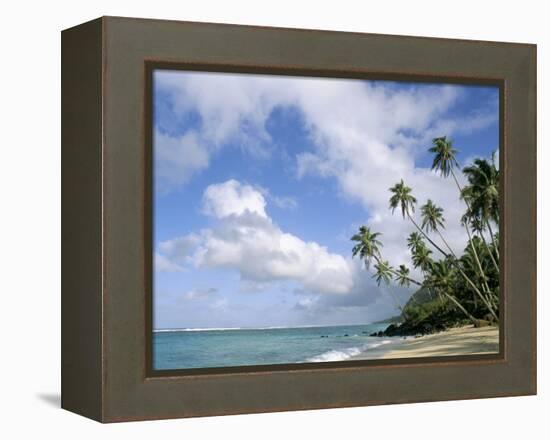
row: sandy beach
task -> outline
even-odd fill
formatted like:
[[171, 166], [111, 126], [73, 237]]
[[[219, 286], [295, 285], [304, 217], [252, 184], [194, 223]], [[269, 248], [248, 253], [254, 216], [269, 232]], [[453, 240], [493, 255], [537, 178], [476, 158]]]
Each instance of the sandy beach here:
[[381, 338], [382, 344], [353, 357], [354, 360], [377, 359], [385, 359], [463, 355], [499, 353], [499, 327], [490, 327], [475, 328], [471, 325], [448, 330], [444, 332], [418, 337], [411, 336], [404, 338]]

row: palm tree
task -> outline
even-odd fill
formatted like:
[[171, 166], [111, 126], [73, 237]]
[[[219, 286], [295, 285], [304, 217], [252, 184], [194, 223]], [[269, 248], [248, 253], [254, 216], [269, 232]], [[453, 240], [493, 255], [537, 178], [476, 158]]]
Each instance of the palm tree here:
[[[352, 248], [352, 257], [358, 256], [364, 263], [368, 271], [374, 259], [376, 271], [373, 277], [377, 277], [378, 286], [383, 280], [387, 285], [395, 275], [400, 281], [401, 286], [401, 282], [406, 283], [407, 287], [411, 283], [422, 286], [421, 283], [409, 277], [407, 273], [397, 271], [389, 265], [388, 261], [382, 261], [380, 249], [383, 245], [379, 239], [381, 233], [371, 231], [370, 227], [361, 226], [357, 234], [352, 236], [351, 240], [358, 243]], [[390, 291], [392, 298], [399, 310], [403, 311], [401, 304], [391, 289]]]
[[487, 227], [487, 223], [480, 218], [478, 214], [475, 214], [469, 211], [468, 211], [461, 217], [461, 223], [464, 225], [468, 223], [471, 227], [472, 231], [476, 234], [480, 237], [496, 271], [498, 274], [500, 272], [499, 265], [497, 261], [499, 259], [499, 255], [497, 246], [495, 246], [495, 239], [493, 235], [492, 230], [488, 228], [489, 233], [491, 237], [492, 247], [489, 244], [485, 238], [484, 232]]
[[[467, 245], [462, 256], [460, 258], [465, 271], [470, 273], [470, 276], [475, 278], [478, 274], [476, 269], [475, 258], [472, 249], [475, 248], [477, 253], [480, 257], [485, 273], [490, 273], [490, 262], [486, 255], [491, 251], [486, 249], [482, 245], [482, 240], [475, 235], [471, 244]], [[487, 298], [495, 311], [498, 307], [498, 293], [490, 289], [488, 285], [487, 287], [490, 293]], [[498, 279], [498, 274], [496, 276]]]
[[425, 245], [421, 235], [417, 232], [412, 232], [409, 236], [407, 240], [407, 242], [408, 246], [411, 251], [411, 252], [415, 252], [418, 248]]
[[471, 212], [477, 215], [485, 222], [494, 221], [497, 225], [499, 222], [499, 172], [494, 163], [490, 163], [484, 159], [475, 159], [473, 165], [468, 166], [463, 169], [463, 173], [467, 177], [469, 185], [463, 189], [462, 196], [468, 198], [471, 206]]
[[399, 183], [395, 184], [390, 190], [393, 194], [390, 200], [390, 206], [393, 213], [396, 208], [400, 206], [402, 213], [403, 217], [410, 216], [410, 212], [414, 212], [417, 200], [412, 194], [412, 189], [404, 184], [403, 178]]
[[364, 261], [366, 268], [369, 269], [373, 258], [377, 261], [380, 259], [380, 249], [383, 245], [377, 238], [382, 234], [375, 232], [371, 232], [370, 228], [362, 225], [359, 229], [359, 233], [352, 236], [350, 240], [358, 242], [353, 248], [352, 255], [354, 257], [358, 255], [360, 259]]
[[[390, 207], [393, 213], [395, 209], [400, 208], [404, 218], [408, 218], [418, 230], [446, 259], [451, 256], [438, 246], [416, 222], [410, 214], [414, 211], [417, 200], [412, 194], [412, 189], [404, 184], [403, 179], [388, 190], [393, 194], [390, 198]], [[478, 295], [487, 306], [496, 321], [499, 319], [483, 293], [481, 293], [473, 281], [465, 274], [457, 260], [455, 255], [453, 260], [456, 267], [460, 273], [471, 287]], [[442, 214], [431, 224], [437, 226], [438, 222], [443, 222]], [[484, 274], [479, 263], [479, 269], [484, 278]], [[449, 172], [453, 172], [451, 167]], [[440, 211], [434, 209], [436, 213]], [[490, 292], [486, 292], [488, 296]]]
[[432, 230], [437, 232], [439, 227], [444, 228], [443, 209], [434, 204], [431, 199], [428, 199], [427, 203], [421, 207], [422, 219], [422, 228], [429, 232]]
[[[495, 166], [493, 153], [491, 163], [484, 159], [476, 159], [473, 165], [464, 168], [463, 171], [467, 178], [469, 183], [462, 191], [461, 197], [468, 203], [469, 207], [466, 216], [472, 221], [479, 220], [487, 227], [494, 248], [494, 236], [491, 225], [491, 221], [499, 225], [499, 171]], [[487, 249], [490, 249], [482, 233], [482, 227], [479, 233]], [[499, 268], [497, 263], [491, 252], [490, 254], [496, 269], [499, 273]], [[495, 247], [496, 258], [499, 258], [498, 249]]]
[[425, 246], [418, 247], [414, 250], [412, 256], [413, 264], [415, 268], [419, 268], [424, 273], [428, 271], [430, 267], [433, 263], [433, 261], [430, 256], [432, 252], [428, 247], [424, 245]]
[[[444, 228], [445, 219], [443, 217], [443, 209], [434, 204], [431, 200], [428, 200], [426, 204], [421, 207], [422, 219], [422, 228], [426, 228], [426, 232], [434, 231], [437, 232], [439, 236], [449, 251], [457, 268], [463, 277], [467, 278], [472, 287], [475, 285], [471, 279], [460, 266], [458, 259], [456, 254], [446, 240], [441, 232], [441, 228]], [[489, 307], [491, 291], [485, 278], [483, 269], [481, 272], [481, 282], [486, 294], [486, 298], [484, 299], [480, 291], [479, 295], [490, 310], [491, 310], [492, 303]], [[476, 248], [472, 244], [471, 248], [476, 252]]]
[[396, 279], [399, 285], [402, 286], [409, 287], [411, 282], [411, 278], [409, 277], [410, 273], [410, 271], [405, 265], [401, 264], [396, 274]]
[[477, 320], [469, 313], [451, 293], [456, 283], [455, 279], [456, 275], [451, 265], [449, 263], [447, 258], [436, 262], [432, 265], [429, 276], [426, 281], [426, 284], [435, 288], [439, 292], [447, 298], [466, 315], [471, 322], [475, 325], [477, 324]]
[[[427, 203], [421, 207], [422, 219], [422, 228], [428, 232], [432, 231], [436, 232], [456, 261], [458, 259], [456, 254], [445, 239], [440, 229], [444, 227], [443, 208], [436, 206], [429, 198]], [[486, 291], [489, 292], [490, 290], [485, 280], [481, 281], [485, 283]]]
[[432, 170], [436, 170], [440, 172], [443, 177], [448, 177], [451, 173], [455, 179], [453, 168], [458, 165], [458, 161], [456, 159], [457, 150], [452, 147], [452, 142], [444, 136], [432, 139], [433, 145], [428, 151], [435, 154], [435, 156], [432, 165]]
[[[431, 257], [432, 252], [426, 245], [420, 234], [416, 232], [412, 232], [407, 239], [407, 244], [411, 252], [412, 260], [414, 268], [419, 268], [424, 278], [426, 277], [426, 273], [430, 270], [433, 264], [433, 261]], [[424, 282], [422, 286], [427, 287], [433, 297], [433, 288]], [[442, 302], [443, 299], [441, 293], [436, 290], [437, 295]]]
[[388, 261], [384, 261], [380, 260], [375, 266], [376, 272], [373, 276], [376, 280], [379, 287], [383, 281], [387, 286], [392, 279], [392, 269]]
[[[454, 171], [454, 167], [459, 165], [456, 159], [457, 150], [452, 147], [452, 141], [445, 136], [432, 139], [433, 145], [428, 151], [435, 154], [431, 169], [440, 173], [444, 177], [452, 176], [452, 177], [461, 195], [463, 191]], [[477, 266], [482, 279], [486, 280], [486, 277], [481, 266], [476, 250], [472, 247]], [[469, 242], [471, 243], [472, 237], [467, 221], [464, 225], [467, 232]], [[465, 197], [468, 212], [472, 210], [467, 199]]]
[[393, 194], [390, 198], [390, 207], [393, 213], [399, 207], [401, 210], [403, 218], [408, 218], [422, 235], [440, 252], [445, 256], [447, 256], [446, 252], [441, 249], [423, 230], [415, 221], [410, 212], [414, 213], [415, 205], [417, 202], [416, 198], [412, 194], [412, 189], [404, 184], [403, 178], [401, 181], [388, 190]]
[[[377, 258], [377, 262], [374, 267], [377, 271], [371, 276], [376, 279], [377, 284], [379, 287], [383, 281], [387, 286], [392, 279], [394, 271], [390, 265], [388, 261], [383, 261]], [[400, 302], [395, 295], [392, 289], [388, 289], [389, 294], [390, 293], [395, 305], [402, 314], [405, 312]]]
[[452, 256], [456, 258], [456, 254], [445, 239], [441, 231], [444, 227], [445, 220], [443, 216], [443, 208], [440, 207], [434, 204], [431, 199], [428, 199], [427, 203], [421, 207], [422, 222], [421, 226], [427, 233], [432, 232], [437, 232], [440, 238], [448, 249]]

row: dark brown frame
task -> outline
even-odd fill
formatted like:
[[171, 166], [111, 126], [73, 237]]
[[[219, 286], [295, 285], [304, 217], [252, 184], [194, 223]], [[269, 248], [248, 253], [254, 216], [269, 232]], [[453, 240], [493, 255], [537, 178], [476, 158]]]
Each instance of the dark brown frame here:
[[[534, 394], [536, 385], [536, 46], [532, 45], [363, 34], [105, 17], [62, 32], [62, 407], [103, 422], [243, 413]], [[464, 83], [491, 84], [500, 86], [501, 114], [502, 225], [501, 326], [499, 355], [216, 368], [154, 372], [151, 367], [151, 170], [150, 77], [154, 67], [199, 70]]]

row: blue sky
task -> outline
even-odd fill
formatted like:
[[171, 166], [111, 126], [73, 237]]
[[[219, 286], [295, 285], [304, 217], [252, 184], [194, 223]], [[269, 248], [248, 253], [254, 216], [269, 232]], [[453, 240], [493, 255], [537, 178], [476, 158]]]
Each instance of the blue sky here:
[[458, 249], [465, 243], [464, 231], [452, 220], [464, 210], [454, 186], [430, 172], [431, 158], [427, 150], [433, 136], [450, 135], [464, 164], [476, 157], [489, 157], [498, 147], [498, 89], [487, 87], [209, 73], [157, 70], [154, 75], [154, 123], [155, 183], [154, 234], [155, 263], [154, 284], [154, 327], [159, 328], [199, 328], [350, 324], [371, 322], [397, 313], [388, 288], [404, 301], [413, 291], [391, 286], [379, 288], [357, 260], [351, 260], [351, 234], [364, 223], [383, 233], [384, 255], [393, 264], [409, 263], [405, 242], [411, 226], [387, 210], [388, 188], [402, 177], [412, 187], [420, 203], [430, 197], [447, 210], [449, 239]]

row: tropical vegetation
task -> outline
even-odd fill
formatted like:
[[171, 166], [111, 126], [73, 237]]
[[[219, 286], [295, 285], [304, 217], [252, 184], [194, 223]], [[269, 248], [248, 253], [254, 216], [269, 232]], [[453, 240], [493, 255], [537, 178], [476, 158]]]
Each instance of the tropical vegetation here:
[[[412, 268], [403, 263], [394, 268], [382, 255], [382, 234], [367, 226], [361, 226], [358, 231], [351, 239], [354, 243], [352, 255], [361, 259], [379, 286], [394, 283], [399, 286], [416, 286], [417, 290], [405, 305], [401, 304], [391, 288], [387, 289], [400, 313], [400, 323], [391, 325], [385, 330], [385, 335], [429, 333], [457, 325], [470, 323], [478, 326], [499, 323], [499, 170], [495, 163], [495, 155], [489, 160], [480, 157], [461, 170], [456, 156], [458, 152], [447, 137], [433, 138], [433, 144], [429, 150], [433, 155], [432, 169], [445, 179], [450, 177], [464, 206], [464, 212], [459, 222], [466, 232], [467, 240], [464, 250], [453, 249], [445, 235], [444, 209], [429, 199], [419, 208], [420, 220], [415, 219], [418, 202], [411, 188], [402, 179], [390, 188], [389, 207], [394, 214], [397, 210], [403, 218], [414, 226], [415, 231], [409, 235], [406, 245], [410, 251]], [[462, 186], [457, 175], [461, 171], [466, 180], [466, 185]]]

